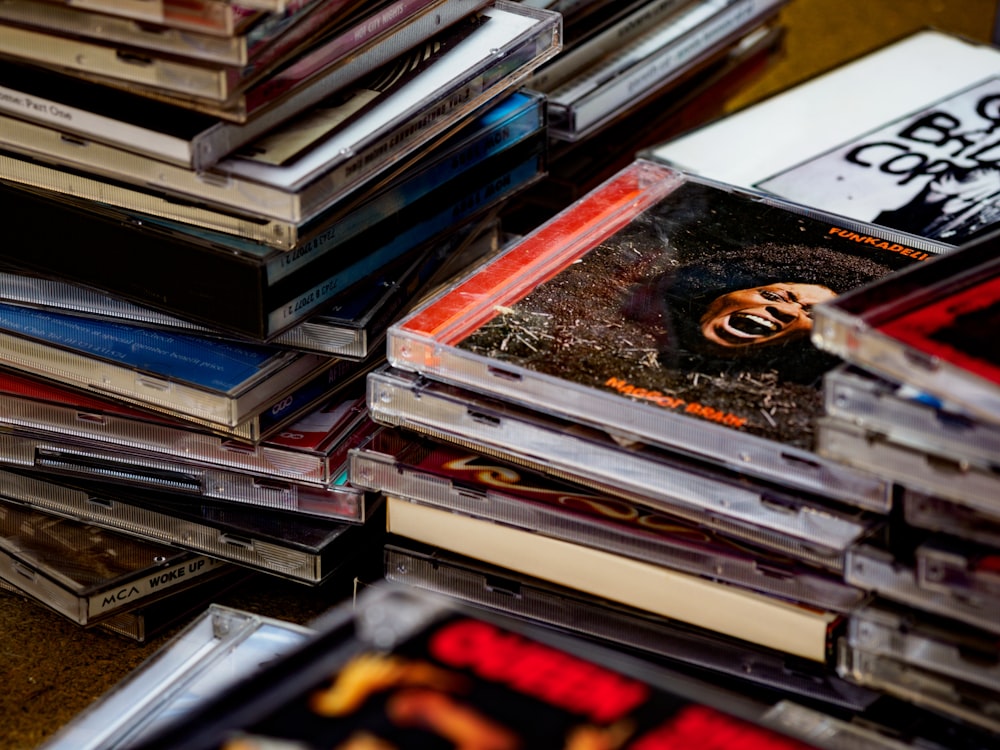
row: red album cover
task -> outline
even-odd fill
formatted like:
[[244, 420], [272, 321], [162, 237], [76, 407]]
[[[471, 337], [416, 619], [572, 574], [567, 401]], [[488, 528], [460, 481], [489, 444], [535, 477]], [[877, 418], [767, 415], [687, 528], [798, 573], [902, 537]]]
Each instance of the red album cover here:
[[[298, 689], [293, 689], [294, 677], [313, 670], [301, 669], [271, 693], [275, 701], [246, 724], [222, 732], [223, 740], [186, 745], [180, 731], [147, 747], [218, 747], [227, 750], [262, 750], [273, 748], [360, 750], [426, 749], [503, 750], [546, 748], [553, 750], [657, 750], [669, 748], [803, 750], [810, 746], [696, 699], [669, 691], [656, 682], [666, 676], [655, 669], [642, 678], [611, 668], [560, 645], [554, 645], [480, 617], [455, 612], [422, 626], [390, 649], [365, 648], [322, 676], [298, 680]], [[387, 620], [406, 620], [405, 600], [384, 602]], [[257, 683], [272, 682], [277, 669], [262, 675]], [[720, 704], [724, 694], [700, 686]], [[734, 705], [742, 700], [732, 695]]]
[[942, 294], [939, 298], [928, 300], [881, 325], [879, 330], [886, 335], [929, 356], [937, 358], [996, 384], [1000, 384], [1000, 354], [988, 343], [1000, 326], [1000, 277], [994, 275], [971, 281], [961, 289]]

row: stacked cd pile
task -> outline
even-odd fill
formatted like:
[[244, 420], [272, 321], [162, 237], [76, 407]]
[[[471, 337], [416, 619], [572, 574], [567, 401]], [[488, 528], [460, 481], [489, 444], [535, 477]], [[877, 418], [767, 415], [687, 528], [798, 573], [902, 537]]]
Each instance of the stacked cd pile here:
[[784, 36], [777, 15], [788, 0], [523, 0], [522, 4], [560, 11], [564, 17], [564, 51], [533, 74], [527, 86], [547, 95], [550, 139], [548, 174], [544, 181], [524, 192], [507, 213], [508, 225], [528, 230], [577, 199], [633, 160], [635, 153], [695, 126], [721, 113], [726, 100], [766, 69], [781, 47]]
[[351, 451], [350, 482], [386, 495], [389, 536], [385, 576], [601, 639], [763, 694], [820, 707], [818, 715], [862, 716], [868, 725], [938, 747], [989, 747], [978, 727], [932, 711], [898, 711], [898, 699], [838, 669], [838, 650], [883, 610], [851, 569], [859, 555], [886, 548], [896, 538], [892, 481], [813, 450], [815, 420], [823, 414], [822, 376], [838, 361], [809, 342], [813, 309], [849, 291], [935, 256], [944, 246], [698, 178], [640, 159], [503, 253], [416, 308], [388, 331], [388, 366], [367, 375], [369, 414], [387, 428], [370, 445]]
[[491, 215], [504, 199], [542, 175], [546, 119], [541, 97], [518, 90], [532, 70], [560, 50], [561, 17], [555, 12], [484, 0], [302, 0], [223, 1], [67, 4], [14, 0], [0, 10], [0, 193], [13, 225], [0, 252], [0, 353], [2, 545], [3, 581], [84, 624], [96, 623], [215, 572], [260, 571], [318, 585], [363, 545], [375, 504], [345, 480], [346, 453], [378, 432], [366, 414], [362, 375], [380, 360], [385, 326], [422, 286], [495, 245], [497, 230]]
[[826, 378], [826, 415], [818, 422], [817, 449], [821, 454], [884, 477], [896, 487], [898, 512], [887, 544], [859, 546], [849, 554], [845, 579], [877, 594], [877, 601], [857, 615], [840, 647], [838, 670], [852, 679], [1000, 733], [1000, 698], [997, 639], [1000, 630], [1000, 574], [1000, 507], [996, 469], [998, 462], [998, 372], [990, 341], [995, 320], [998, 288], [997, 237], [992, 234], [971, 242], [953, 252], [841, 298], [817, 311], [815, 344], [849, 361]]
[[[938, 240], [963, 249], [816, 308], [815, 345], [847, 360], [824, 375], [824, 408], [817, 422], [816, 449], [821, 456], [880, 478], [895, 488], [887, 538], [849, 550], [844, 580], [877, 596], [872, 605], [856, 613], [840, 646], [837, 669], [848, 679], [995, 732], [998, 728], [998, 611], [996, 570], [998, 497], [995, 469], [1000, 455], [994, 373], [989, 370], [989, 307], [997, 299], [989, 259], [997, 250], [988, 237], [997, 230], [996, 163], [988, 155], [996, 142], [990, 105], [1000, 93], [998, 48], [927, 29], [886, 46], [823, 75], [651, 151], [655, 159], [729, 183], [748, 186], [810, 206]], [[858, 98], [848, 114], [835, 103], [842, 94]], [[930, 137], [933, 130], [947, 123], [948, 138]], [[969, 292], [958, 277], [983, 281]]]

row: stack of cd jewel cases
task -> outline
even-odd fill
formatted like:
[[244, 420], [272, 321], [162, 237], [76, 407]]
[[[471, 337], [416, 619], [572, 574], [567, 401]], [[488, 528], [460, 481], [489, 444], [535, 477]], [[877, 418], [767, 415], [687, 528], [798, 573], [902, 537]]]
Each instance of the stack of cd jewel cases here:
[[[0, 501], [12, 529], [3, 535], [4, 581], [88, 625], [105, 615], [99, 607], [78, 615], [72, 607], [105, 603], [120, 611], [204, 570], [237, 566], [317, 585], [364, 547], [376, 503], [345, 481], [346, 452], [371, 440], [378, 428], [367, 417], [362, 375], [380, 361], [385, 326], [422, 287], [495, 246], [498, 230], [493, 215], [501, 201], [542, 176], [545, 140], [543, 97], [518, 90], [531, 71], [560, 50], [562, 21], [558, 13], [487, 0], [253, 0], [71, 5], [15, 0], [0, 9], [0, 196], [19, 227], [2, 244], [0, 282]], [[136, 560], [135, 571], [107, 571], [99, 584], [66, 580], [57, 563], [80, 564], [90, 548], [112, 549], [110, 539], [145, 547], [111, 556]], [[32, 553], [19, 530], [42, 527], [53, 554]], [[28, 511], [40, 520], [13, 522]]]
[[1000, 462], [1000, 375], [993, 346], [1000, 275], [997, 259], [1000, 237], [994, 232], [968, 242], [953, 251], [818, 308], [813, 336], [816, 345], [847, 360], [825, 377], [825, 416], [818, 422], [817, 449], [823, 455], [882, 477], [896, 487], [898, 515], [889, 544], [857, 546], [848, 556], [845, 579], [878, 595], [879, 605], [858, 619], [841, 645], [837, 668], [853, 680], [1000, 732], [1000, 677], [997, 638], [1000, 633], [1000, 495], [996, 469]]
[[[997, 292], [986, 286], [997, 240], [983, 239], [996, 230], [997, 193], [991, 186], [996, 166], [981, 159], [995, 132], [986, 104], [997, 97], [1000, 50], [930, 29], [913, 34], [711, 125], [652, 149], [649, 155], [679, 168], [777, 195], [799, 203], [913, 232], [965, 248], [955, 255], [923, 260], [916, 268], [816, 306], [813, 342], [819, 348], [844, 358], [824, 375], [824, 404], [817, 425], [815, 450], [822, 456], [859, 471], [868, 471], [894, 487], [887, 539], [849, 549], [844, 573], [845, 581], [873, 593], [873, 607], [856, 614], [841, 645], [837, 667], [844, 677], [967, 722], [997, 729], [997, 486], [994, 468], [1000, 459], [996, 428], [998, 411], [982, 394], [995, 386], [981, 359], [992, 349], [983, 327]], [[895, 143], [911, 144], [925, 155], [914, 162], [908, 179], [857, 155]], [[939, 139], [925, 138], [928, 123], [949, 123], [951, 129], [978, 134], [946, 148]], [[879, 92], [837, 117], [839, 93]], [[947, 186], [978, 185], [976, 196], [939, 200]], [[968, 293], [957, 277], [982, 280], [983, 285]], [[916, 161], [935, 164], [934, 174], [916, 174]]]
[[[351, 451], [350, 482], [385, 495], [390, 541], [386, 551], [386, 576], [639, 650], [647, 656], [868, 717], [892, 697], [837, 670], [838, 648], [887, 608], [849, 574], [858, 550], [883, 549], [894, 526], [893, 484], [872, 471], [849, 466], [814, 450], [814, 423], [823, 413], [822, 375], [839, 363], [809, 341], [813, 308], [948, 249], [939, 243], [809, 209], [639, 160], [517, 243], [423, 303], [388, 329], [388, 366], [367, 375], [369, 414], [387, 429], [367, 446]], [[900, 721], [941, 721], [966, 738], [980, 737], [983, 723], [929, 711], [913, 711]]]

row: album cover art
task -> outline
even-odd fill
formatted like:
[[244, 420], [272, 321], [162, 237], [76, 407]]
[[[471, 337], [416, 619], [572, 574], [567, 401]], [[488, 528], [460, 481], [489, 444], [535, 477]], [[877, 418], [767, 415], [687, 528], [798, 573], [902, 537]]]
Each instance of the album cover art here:
[[956, 245], [995, 227], [1000, 217], [1000, 77], [994, 77], [957, 93], [789, 169], [758, 182], [757, 187], [798, 202]]
[[637, 404], [806, 448], [812, 444], [812, 420], [821, 413], [820, 378], [837, 360], [810, 344], [813, 307], [899, 268], [931, 257], [926, 251], [851, 230], [705, 183], [686, 181], [657, 203], [546, 279], [521, 299], [509, 301], [499, 294], [491, 318], [453, 341], [457, 348], [488, 358], [501, 366], [510, 364], [628, 399]]

